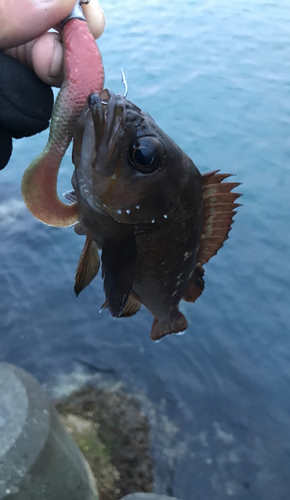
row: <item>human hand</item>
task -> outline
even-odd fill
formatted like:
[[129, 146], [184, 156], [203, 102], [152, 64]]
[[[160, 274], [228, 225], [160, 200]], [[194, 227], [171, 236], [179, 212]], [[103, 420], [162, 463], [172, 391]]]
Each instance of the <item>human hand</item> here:
[[[48, 33], [49, 29], [53, 27], [57, 28], [58, 23], [68, 15], [74, 7], [76, 0], [20, 0], [0, 0], [0, 23], [1, 27], [0, 38], [0, 50], [33, 68], [38, 77], [46, 83], [52, 86], [60, 86], [63, 78], [63, 47], [60, 33]], [[92, 0], [82, 6], [90, 30], [95, 39], [99, 38], [104, 31], [105, 20], [103, 12], [99, 5], [97, 0]]]
[[[74, 7], [76, 0], [15, 0], [0, 0], [0, 23], [1, 27], [0, 36], [0, 170], [5, 167], [9, 160], [12, 152], [12, 137], [17, 138], [34, 135], [48, 127], [53, 105], [53, 95], [50, 86], [60, 86], [63, 79], [63, 47], [60, 33], [47, 33], [49, 29], [53, 27], [57, 29], [58, 23], [68, 15]], [[97, 0], [91, 0], [89, 4], [83, 6], [84, 11], [90, 31], [96, 39], [103, 33], [105, 21], [103, 12], [99, 5]]]

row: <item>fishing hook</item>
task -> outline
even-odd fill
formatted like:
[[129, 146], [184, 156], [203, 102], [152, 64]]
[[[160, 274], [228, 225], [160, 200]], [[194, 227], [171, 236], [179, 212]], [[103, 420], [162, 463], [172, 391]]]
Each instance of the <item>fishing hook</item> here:
[[[121, 78], [122, 76], [121, 82], [123, 83], [124, 87], [124, 92], [123, 96], [125, 99], [128, 93], [128, 86], [126, 78], [122, 67], [121, 70]], [[100, 101], [102, 102], [102, 104], [106, 105], [109, 103], [105, 101]]]
[[126, 98], [128, 93], [128, 87], [125, 75], [123, 69], [124, 68], [121, 68], [121, 72], [122, 80], [121, 80], [124, 86], [124, 92], [123, 97]]

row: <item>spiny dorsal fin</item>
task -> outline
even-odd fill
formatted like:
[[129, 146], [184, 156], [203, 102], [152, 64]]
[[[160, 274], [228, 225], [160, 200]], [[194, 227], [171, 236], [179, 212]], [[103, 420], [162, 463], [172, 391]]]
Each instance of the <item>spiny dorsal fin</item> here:
[[193, 274], [189, 282], [182, 299], [188, 302], [195, 302], [198, 297], [202, 294], [204, 287], [204, 281], [203, 279], [204, 271], [203, 269], [199, 264], [195, 269]]
[[97, 274], [100, 266], [100, 262], [98, 254], [98, 250], [96, 242], [87, 237], [82, 253], [80, 257], [76, 273], [75, 280], [75, 284], [74, 289], [77, 296], [84, 288], [90, 284]]
[[241, 183], [233, 182], [222, 182], [232, 174], [220, 174], [218, 170], [204, 174], [202, 179], [203, 189], [203, 224], [199, 252], [198, 251], [197, 261], [201, 266], [208, 262], [209, 259], [216, 254], [228, 237], [236, 210], [234, 209], [241, 205], [234, 201], [242, 195], [230, 192]]

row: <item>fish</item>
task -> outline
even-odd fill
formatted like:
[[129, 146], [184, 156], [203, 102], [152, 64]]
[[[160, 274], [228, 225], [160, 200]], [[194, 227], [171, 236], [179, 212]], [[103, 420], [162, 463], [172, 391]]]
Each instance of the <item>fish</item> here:
[[66, 195], [70, 202], [77, 202], [79, 219], [75, 227], [76, 234], [87, 236], [76, 272], [74, 289], [77, 296], [95, 278], [101, 266], [105, 299], [102, 309], [107, 307], [113, 317], [123, 318], [133, 316], [143, 304], [154, 316], [150, 337], [156, 341], [169, 334], [182, 332], [188, 327], [188, 323], [179, 306], [181, 300], [194, 303], [204, 290], [204, 265], [217, 253], [227, 238], [238, 206], [239, 193], [231, 191], [241, 183], [226, 181], [231, 174], [221, 173], [217, 170], [201, 174], [191, 159], [166, 133], [161, 130], [151, 116], [124, 97], [106, 89], [99, 93], [90, 95], [77, 123], [73, 143], [73, 155], [74, 171], [72, 179], [73, 191]]

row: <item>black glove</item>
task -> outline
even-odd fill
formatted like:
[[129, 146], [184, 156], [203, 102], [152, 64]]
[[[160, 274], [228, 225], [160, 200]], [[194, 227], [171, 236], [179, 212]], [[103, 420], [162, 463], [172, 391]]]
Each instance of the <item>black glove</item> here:
[[0, 52], [0, 169], [4, 168], [9, 161], [12, 151], [12, 138], [19, 138], [31, 136], [42, 131], [48, 127], [53, 105], [53, 93], [50, 86], [41, 81], [36, 75], [33, 70], [12, 57]]

